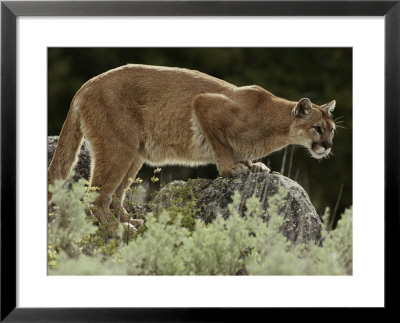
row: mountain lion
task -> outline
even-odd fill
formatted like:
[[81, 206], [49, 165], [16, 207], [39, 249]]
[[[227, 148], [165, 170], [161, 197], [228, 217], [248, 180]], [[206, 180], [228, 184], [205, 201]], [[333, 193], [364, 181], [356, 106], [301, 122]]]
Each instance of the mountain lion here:
[[[335, 101], [319, 106], [305, 98], [292, 102], [278, 97], [258, 86], [239, 87], [201, 72], [178, 68], [129, 64], [106, 72], [89, 80], [78, 91], [72, 100], [68, 114], [61, 131], [57, 148], [48, 169], [48, 183], [52, 184], [57, 179], [66, 179], [71, 171], [84, 136], [89, 144], [92, 158], [91, 186], [100, 187], [100, 193], [95, 203], [95, 214], [101, 224], [109, 222], [111, 205], [122, 222], [136, 224], [135, 220], [130, 219], [122, 204], [125, 191], [144, 163], [155, 166], [168, 165], [184, 165], [193, 166], [212, 163], [216, 165], [221, 176], [235, 176], [248, 172], [269, 172], [268, 168], [260, 162], [252, 162], [291, 144], [301, 145], [307, 148], [313, 157], [322, 158], [330, 154], [335, 126], [331, 114], [335, 106]], [[118, 203], [111, 203], [113, 193], [117, 198]]]

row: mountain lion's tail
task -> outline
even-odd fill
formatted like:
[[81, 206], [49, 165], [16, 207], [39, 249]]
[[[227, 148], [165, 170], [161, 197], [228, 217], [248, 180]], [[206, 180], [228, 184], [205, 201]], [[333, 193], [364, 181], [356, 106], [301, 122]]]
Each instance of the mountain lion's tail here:
[[[83, 134], [80, 125], [80, 118], [78, 108], [75, 104], [72, 103], [66, 119], [64, 123], [59, 137], [57, 146], [54, 154], [48, 169], [48, 184], [53, 184], [56, 179], [61, 179], [65, 180], [68, 176], [77, 158], [78, 151], [82, 143]], [[51, 198], [50, 192], [47, 198]]]

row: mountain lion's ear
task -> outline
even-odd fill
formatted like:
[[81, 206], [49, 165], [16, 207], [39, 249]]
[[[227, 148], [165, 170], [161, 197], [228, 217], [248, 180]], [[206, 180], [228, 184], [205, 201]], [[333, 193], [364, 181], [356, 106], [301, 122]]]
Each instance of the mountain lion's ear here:
[[332, 113], [335, 107], [336, 103], [335, 99], [334, 101], [333, 99], [332, 101], [328, 103], [321, 106], [323, 108], [329, 112], [330, 113]]
[[310, 114], [312, 108], [312, 104], [309, 98], [302, 98], [296, 105], [293, 109], [292, 111], [295, 117], [301, 117]]

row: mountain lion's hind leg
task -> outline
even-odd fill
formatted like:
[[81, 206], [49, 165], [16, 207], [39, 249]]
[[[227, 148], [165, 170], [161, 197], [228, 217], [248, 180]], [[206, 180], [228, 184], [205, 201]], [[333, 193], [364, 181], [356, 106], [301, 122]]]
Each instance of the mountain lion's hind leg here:
[[132, 156], [122, 144], [118, 144], [118, 142], [108, 142], [105, 148], [105, 141], [102, 141], [102, 146], [96, 147], [92, 144], [94, 155], [94, 167], [91, 180], [91, 187], [99, 187], [99, 195], [94, 204], [95, 208], [94, 213], [101, 224], [105, 224], [111, 222], [111, 213], [109, 207], [112, 199], [112, 195], [121, 183], [128, 171], [132, 163]]
[[130, 186], [131, 182], [136, 176], [138, 172], [143, 164], [142, 160], [135, 158], [130, 167], [128, 171], [125, 175], [122, 181], [119, 185], [115, 192], [115, 199], [112, 200], [111, 206], [119, 217], [121, 223], [122, 222], [129, 223], [133, 225], [137, 228], [143, 225], [143, 221], [136, 219], [131, 219], [128, 213], [123, 206], [123, 202], [125, 197], [125, 193], [126, 189]]

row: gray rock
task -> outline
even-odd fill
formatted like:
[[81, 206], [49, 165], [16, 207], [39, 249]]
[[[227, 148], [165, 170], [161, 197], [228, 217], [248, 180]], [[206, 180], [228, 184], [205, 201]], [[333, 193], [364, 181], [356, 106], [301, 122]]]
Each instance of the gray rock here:
[[321, 221], [304, 189], [294, 181], [281, 175], [265, 173], [250, 173], [241, 177], [233, 178], [225, 178], [219, 177], [214, 180], [201, 179], [195, 180], [189, 180], [188, 182], [178, 181], [171, 182], [161, 190], [153, 200], [154, 204], [162, 208], [171, 206], [173, 200], [177, 200], [184, 204], [188, 197], [181, 194], [186, 195], [192, 190], [196, 206], [199, 210], [194, 216], [208, 222], [212, 222], [219, 213], [225, 218], [229, 217], [229, 211], [227, 207], [232, 201], [232, 196], [236, 190], [241, 194], [241, 203], [239, 207], [239, 212], [243, 215], [246, 210], [245, 201], [253, 195], [259, 198], [262, 204], [263, 209], [267, 211], [268, 205], [268, 198], [278, 193], [280, 187], [283, 187], [288, 192], [287, 201], [280, 213], [285, 219], [285, 223], [281, 229], [283, 234], [290, 240], [295, 243], [313, 241], [317, 243], [321, 243]]

